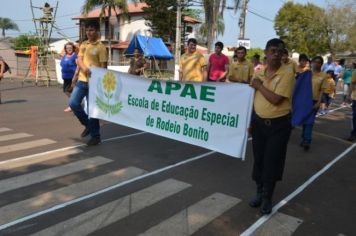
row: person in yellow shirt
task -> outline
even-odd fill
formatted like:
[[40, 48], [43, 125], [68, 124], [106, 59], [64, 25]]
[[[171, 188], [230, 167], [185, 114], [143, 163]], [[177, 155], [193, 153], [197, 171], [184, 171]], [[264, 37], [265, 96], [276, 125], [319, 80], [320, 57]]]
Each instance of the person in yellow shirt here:
[[73, 112], [76, 116], [80, 122], [85, 128], [81, 134], [81, 137], [84, 137], [90, 134], [91, 138], [87, 143], [88, 146], [95, 145], [99, 144], [101, 142], [99, 120], [92, 118], [88, 118], [88, 116], [85, 112], [81, 104], [84, 97], [88, 98], [89, 85], [91, 73], [90, 68], [93, 67], [100, 67], [107, 68], [107, 52], [105, 46], [100, 42], [99, 35], [99, 22], [94, 20], [90, 20], [85, 22], [85, 30], [88, 40], [83, 42], [80, 47], [78, 57], [78, 65], [80, 70], [78, 78], [78, 81], [72, 81], [72, 84], [76, 84], [74, 88], [69, 101], [69, 105]]
[[179, 80], [184, 81], [200, 82], [207, 81], [207, 63], [203, 55], [196, 51], [197, 40], [193, 38], [190, 38], [187, 43], [187, 52], [182, 55], [181, 58], [179, 66]]
[[322, 94], [321, 101], [321, 105], [320, 110], [321, 108], [320, 114], [323, 115], [327, 114], [328, 112], [329, 104], [330, 106], [331, 102], [335, 95], [335, 89], [336, 85], [334, 79], [334, 71], [330, 70], [329, 69], [326, 73], [326, 77], [323, 82], [321, 88]]
[[304, 148], [305, 151], [309, 151], [312, 140], [312, 133], [315, 120], [314, 120], [320, 106], [322, 91], [322, 86], [323, 82], [326, 77], [325, 73], [321, 71], [321, 68], [323, 64], [323, 59], [321, 56], [317, 56], [312, 59], [313, 70], [312, 71], [312, 88], [313, 104], [313, 108], [311, 116], [314, 118], [311, 122], [307, 124], [303, 124], [302, 135], [302, 141], [300, 145], [300, 146]]
[[240, 46], [234, 52], [237, 57], [237, 61], [232, 61], [230, 64], [229, 68], [228, 81], [230, 82], [234, 82], [245, 83], [249, 84], [254, 72], [254, 65], [245, 59], [247, 51], [245, 47], [241, 46]]
[[305, 54], [300, 54], [299, 57], [299, 65], [297, 66], [297, 70], [296, 72], [297, 74], [302, 73], [306, 71], [310, 70], [309, 61], [309, 59], [307, 55]]
[[290, 58], [289, 57], [289, 53], [287, 49], [285, 49], [284, 48], [282, 57], [281, 61], [282, 59], [282, 64], [287, 65], [289, 69], [290, 70], [295, 74], [297, 73], [298, 69], [298, 65], [295, 61]]
[[[350, 86], [349, 95], [348, 94], [349, 100], [352, 100], [352, 128], [349, 139], [348, 137], [347, 139], [348, 141], [355, 142], [356, 140], [356, 70], [354, 69]], [[356, 68], [356, 63], [353, 63], [353, 67]]]
[[257, 195], [248, 203], [252, 207], [260, 207], [261, 214], [269, 214], [272, 209], [272, 197], [276, 182], [282, 179], [288, 143], [292, 129], [291, 120], [291, 100], [295, 82], [294, 73], [289, 69], [287, 65], [282, 65], [281, 58], [286, 44], [280, 39], [275, 38], [268, 41], [266, 45], [265, 53], [267, 60], [267, 65], [265, 69], [255, 74], [251, 82], [251, 86], [256, 90], [254, 101], [254, 111], [251, 123], [251, 127], [252, 141], [254, 160], [252, 176], [257, 185]]

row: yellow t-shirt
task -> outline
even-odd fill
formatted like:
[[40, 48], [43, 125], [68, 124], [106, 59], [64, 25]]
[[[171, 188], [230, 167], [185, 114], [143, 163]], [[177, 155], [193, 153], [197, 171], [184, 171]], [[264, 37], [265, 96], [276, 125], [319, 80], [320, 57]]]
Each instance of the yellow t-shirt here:
[[290, 71], [294, 74], [296, 74], [298, 70], [298, 66], [297, 62], [296, 62], [293, 60], [289, 58], [287, 63], [284, 64], [283, 62], [283, 65], [286, 65]]
[[322, 84], [325, 78], [326, 78], [326, 74], [324, 72], [314, 73], [313, 71], [312, 76], [312, 89], [313, 99], [314, 101], [318, 101], [320, 98]]
[[351, 95], [352, 100], [356, 100], [356, 70], [355, 70], [352, 75], [352, 79], [351, 82], [354, 87], [353, 91], [352, 92], [352, 97]]
[[185, 53], [181, 56], [180, 64], [179, 68], [182, 73], [182, 77], [183, 81], [189, 81], [202, 82], [203, 80], [203, 75], [202, 68], [207, 65], [206, 61], [203, 55], [196, 51], [197, 52], [191, 53], [193, 54]]
[[322, 92], [325, 93], [330, 94], [334, 93], [335, 89], [335, 80], [334, 82], [333, 78], [325, 78], [322, 84]]
[[242, 62], [241, 63], [237, 61], [231, 61], [229, 68], [229, 73], [228, 77], [229, 81], [236, 82], [245, 83], [249, 83], [251, 78], [252, 78], [254, 71], [254, 69], [253, 64], [246, 60]]
[[268, 80], [265, 77], [265, 70], [258, 71], [254, 76], [254, 78], [260, 78], [263, 82], [263, 86], [276, 94], [284, 97], [283, 101], [277, 105], [274, 105], [267, 100], [262, 94], [259, 90], [256, 90], [254, 101], [254, 109], [257, 115], [262, 118], [277, 118], [289, 114], [291, 111], [291, 103], [292, 95], [295, 83], [295, 75], [288, 65], [281, 65], [281, 66], [272, 78]]
[[[101, 40], [97, 40], [97, 41], [92, 43], [88, 41], [84, 41], [81, 45], [79, 51], [78, 57], [82, 57], [84, 65], [89, 68], [93, 66], [96, 67], [100, 67], [102, 62], [103, 63], [107, 62], [107, 52], [105, 46], [99, 41]], [[78, 80], [85, 82], [88, 82], [88, 79], [85, 74], [81, 71], [79, 73]]]

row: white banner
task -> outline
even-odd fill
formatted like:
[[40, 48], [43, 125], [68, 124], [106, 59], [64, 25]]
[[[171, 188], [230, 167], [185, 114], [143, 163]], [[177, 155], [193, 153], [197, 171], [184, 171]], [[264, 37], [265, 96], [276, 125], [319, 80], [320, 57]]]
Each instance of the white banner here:
[[211, 82], [199, 83], [154, 80], [146, 79], [124, 73], [98, 68], [92, 68], [92, 74], [89, 87], [89, 116], [156, 134], [162, 136], [203, 147], [235, 157], [244, 159], [248, 136], [247, 131], [250, 121], [254, 91], [247, 84], [229, 83], [215, 83]]

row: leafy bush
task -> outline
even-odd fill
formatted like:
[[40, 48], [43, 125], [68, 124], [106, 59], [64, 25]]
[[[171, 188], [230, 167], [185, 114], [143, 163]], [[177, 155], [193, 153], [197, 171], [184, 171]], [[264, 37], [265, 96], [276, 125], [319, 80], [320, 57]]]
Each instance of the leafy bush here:
[[261, 62], [263, 60], [264, 54], [264, 50], [263, 50], [260, 48], [252, 48], [248, 50], [247, 53], [246, 58], [249, 60], [251, 60], [254, 55], [256, 54], [260, 55]]
[[21, 35], [15, 38], [11, 41], [13, 45], [12, 47], [16, 50], [26, 50], [30, 49], [31, 46], [36, 46], [39, 44], [39, 40], [34, 36], [24, 34], [26, 35]]

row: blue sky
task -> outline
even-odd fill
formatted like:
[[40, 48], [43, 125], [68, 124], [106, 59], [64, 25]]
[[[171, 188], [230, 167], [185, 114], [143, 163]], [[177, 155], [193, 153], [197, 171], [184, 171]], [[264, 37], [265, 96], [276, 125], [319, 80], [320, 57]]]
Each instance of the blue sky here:
[[[29, 0], [2, 0], [2, 6], [0, 9], [0, 17], [7, 17], [14, 20], [18, 25], [20, 29], [20, 33], [24, 33], [35, 32], [34, 24], [31, 20], [32, 16]], [[85, 0], [59, 0], [56, 22], [58, 26], [64, 34], [71, 38], [75, 39], [78, 35], [78, 27], [74, 24], [78, 21], [70, 20], [74, 16], [80, 15], [81, 7]], [[246, 22], [246, 31], [245, 36], [251, 40], [252, 47], [261, 47], [263, 48], [267, 40], [276, 36], [273, 27], [273, 22], [254, 15], [248, 12]], [[273, 20], [279, 9], [286, 0], [250, 0], [248, 6], [250, 10], [271, 20]], [[225, 25], [225, 34], [217, 39], [221, 40], [227, 46], [235, 46], [236, 44], [239, 33], [238, 20], [240, 11], [235, 16], [232, 10], [227, 10], [224, 15]], [[326, 0], [296, 0], [293, 2], [304, 3], [310, 2], [321, 7], [326, 7]], [[33, 0], [33, 5], [39, 7], [43, 6], [46, 1], [52, 6], [55, 6], [57, 1], [51, 0]], [[19, 32], [13, 31], [7, 31], [7, 36], [15, 36], [19, 35]], [[35, 10], [35, 15], [38, 17], [42, 15], [41, 10]], [[60, 37], [55, 31], [53, 35], [55, 37]]]

